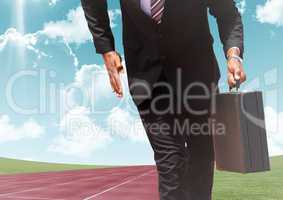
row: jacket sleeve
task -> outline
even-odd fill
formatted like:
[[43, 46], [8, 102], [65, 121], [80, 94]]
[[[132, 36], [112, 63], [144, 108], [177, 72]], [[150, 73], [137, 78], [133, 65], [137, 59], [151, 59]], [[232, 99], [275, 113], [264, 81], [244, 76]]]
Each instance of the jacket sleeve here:
[[97, 53], [102, 54], [110, 51], [114, 51], [115, 50], [114, 39], [113, 34], [111, 30], [109, 17], [108, 14], [107, 0], [81, 0], [82, 5], [88, 25], [88, 26], [93, 37], [93, 39], [96, 50]]
[[216, 18], [218, 26], [220, 37], [221, 40], [223, 45], [225, 56], [226, 56], [228, 50], [233, 47], [237, 47], [240, 49], [241, 53], [240, 57], [243, 57], [244, 49], [244, 42], [243, 25], [241, 16], [235, 4], [234, 0], [208, 0], [208, 4], [210, 13], [211, 14]]

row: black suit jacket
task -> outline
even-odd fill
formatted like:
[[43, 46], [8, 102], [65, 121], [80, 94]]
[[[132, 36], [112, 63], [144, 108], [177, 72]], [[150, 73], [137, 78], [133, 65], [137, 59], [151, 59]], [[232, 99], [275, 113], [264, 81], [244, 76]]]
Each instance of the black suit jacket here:
[[[209, 85], [218, 81], [220, 76], [217, 62], [213, 50], [213, 39], [210, 33], [208, 21], [208, 8], [212, 15], [216, 17], [219, 29], [220, 37], [223, 44], [225, 56], [228, 49], [232, 47], [238, 47], [241, 51], [241, 57], [243, 54], [243, 27], [241, 17], [237, 9], [233, 0], [166, 0], [165, 5], [165, 9], [161, 24], [158, 25], [140, 9], [140, 0], [120, 0], [123, 23], [123, 41], [130, 91], [136, 103], [139, 104], [143, 99], [136, 96], [140, 94], [145, 94], [149, 92], [139, 85], [143, 84], [147, 84], [151, 89], [163, 69], [172, 86], [177, 85], [176, 68], [182, 69], [182, 77], [181, 84], [185, 86], [195, 81], [198, 81]], [[89, 27], [92, 34], [97, 53], [104, 53], [110, 51], [115, 50], [114, 39], [109, 23], [106, 0], [81, 0], [82, 4]]]

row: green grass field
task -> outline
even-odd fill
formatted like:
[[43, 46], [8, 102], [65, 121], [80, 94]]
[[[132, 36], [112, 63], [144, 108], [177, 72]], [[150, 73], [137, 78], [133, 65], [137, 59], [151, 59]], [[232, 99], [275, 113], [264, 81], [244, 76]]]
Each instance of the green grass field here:
[[[244, 175], [217, 171], [215, 175], [214, 196], [213, 200], [283, 200], [283, 157], [275, 157], [271, 159], [271, 165], [272, 169], [270, 172], [262, 173], [248, 174]], [[56, 171], [68, 170], [81, 169], [90, 169], [97, 168], [102, 166], [88, 165], [56, 164], [37, 162], [26, 161], [0, 158], [0, 174], [32, 173], [33, 172]]]
[[271, 159], [271, 166], [272, 170], [270, 172], [262, 173], [248, 174], [244, 175], [231, 173], [221, 172], [217, 171], [215, 175], [214, 196], [213, 200], [283, 200], [283, 157], [275, 157]]
[[11, 159], [4, 158], [0, 158], [0, 175], [3, 174], [7, 174], [28, 173], [40, 172], [59, 171], [67, 170], [84, 169], [91, 169], [101, 167], [103, 166], [88, 165], [84, 165], [66, 164], [59, 164], [51, 163], [39, 162], [27, 161]]

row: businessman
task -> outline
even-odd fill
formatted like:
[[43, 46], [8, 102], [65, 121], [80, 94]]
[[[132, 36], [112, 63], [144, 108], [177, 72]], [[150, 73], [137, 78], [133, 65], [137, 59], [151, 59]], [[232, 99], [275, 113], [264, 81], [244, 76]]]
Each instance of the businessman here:
[[[243, 82], [246, 78], [242, 64], [244, 48], [243, 41], [243, 26], [241, 18], [233, 0], [120, 0], [123, 25], [123, 42], [128, 82], [132, 98], [136, 104], [153, 150], [159, 177], [159, 192], [161, 200], [210, 200], [212, 191], [214, 167], [214, 157], [211, 132], [209, 128], [209, 118], [213, 105], [213, 95], [217, 90], [217, 86], [220, 75], [218, 66], [213, 49], [213, 39], [210, 33], [208, 21], [208, 13], [212, 14], [217, 20], [221, 40], [227, 61], [228, 83], [230, 87], [234, 86], [237, 80]], [[120, 74], [123, 70], [119, 53], [115, 49], [114, 38], [109, 23], [107, 0], [81, 0], [89, 28], [92, 34], [97, 53], [102, 55], [109, 74], [109, 79], [113, 90], [119, 97], [123, 96]]]

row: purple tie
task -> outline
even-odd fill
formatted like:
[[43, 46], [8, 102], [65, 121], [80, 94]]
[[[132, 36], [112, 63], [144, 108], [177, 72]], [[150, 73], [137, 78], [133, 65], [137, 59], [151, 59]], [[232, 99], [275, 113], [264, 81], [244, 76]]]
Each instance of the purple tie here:
[[154, 20], [159, 24], [161, 23], [161, 19], [164, 11], [164, 6], [165, 0], [151, 0], [151, 15]]

